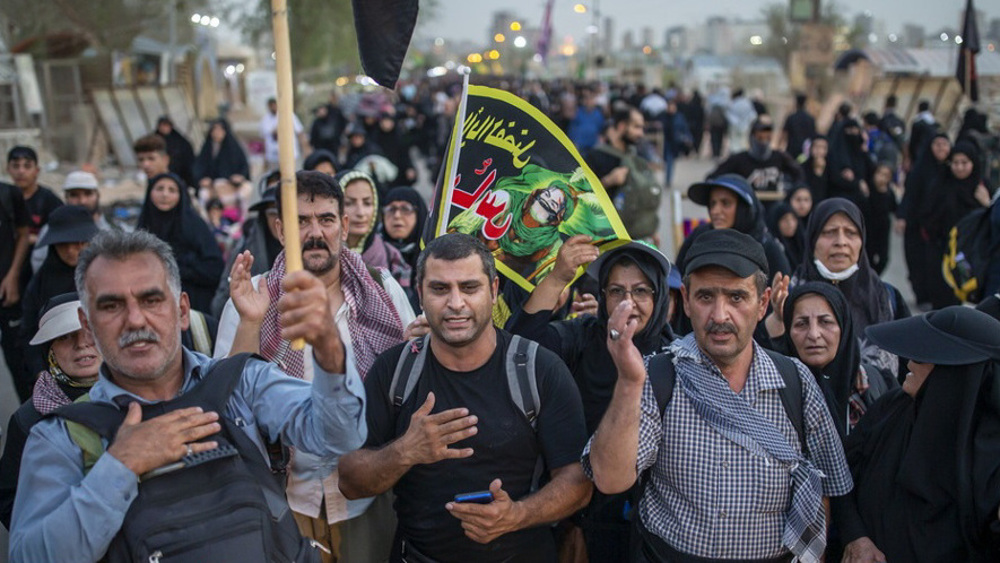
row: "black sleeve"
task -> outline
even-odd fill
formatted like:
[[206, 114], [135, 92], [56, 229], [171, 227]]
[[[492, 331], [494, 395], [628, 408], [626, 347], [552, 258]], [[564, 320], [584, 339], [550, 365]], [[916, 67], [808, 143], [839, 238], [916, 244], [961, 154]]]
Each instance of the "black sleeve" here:
[[893, 292], [895, 301], [894, 320], [898, 320], [908, 318], [912, 316], [912, 314], [906, 301], [899, 290], [890, 284], [887, 289]]
[[38, 373], [46, 368], [46, 347], [42, 345], [29, 345], [30, 341], [38, 330], [41, 310], [45, 305], [40, 299], [39, 276], [33, 276], [22, 299], [22, 322], [18, 339], [19, 345], [24, 353], [24, 364], [19, 368], [11, 368], [11, 372], [14, 377], [20, 377], [32, 386]]
[[768, 261], [769, 271], [769, 277], [773, 279], [774, 274], [778, 272], [788, 275], [792, 275], [792, 269], [785, 254], [784, 249], [779, 242], [773, 239], [768, 239], [763, 246], [765, 250], [766, 257]]
[[184, 282], [203, 287], [217, 288], [225, 267], [221, 251], [214, 237], [206, 224], [201, 220], [201, 224], [186, 226], [194, 230], [186, 241], [186, 250], [177, 257], [181, 277]]
[[396, 438], [396, 420], [399, 412], [392, 406], [389, 390], [394, 372], [402, 350], [406, 343], [393, 347], [381, 354], [375, 361], [364, 381], [366, 397], [366, 420], [368, 431], [364, 448], [378, 448], [390, 442]]
[[[10, 190], [13, 207], [12, 213], [15, 228], [27, 227], [31, 227], [31, 220], [21, 190], [13, 186], [6, 186], [6, 189]], [[30, 255], [26, 258], [30, 261]]]
[[830, 503], [833, 522], [839, 530], [840, 540], [843, 547], [849, 543], [855, 540], [868, 535], [866, 531], [862, 520], [858, 512], [855, 493], [853, 490], [846, 495], [830, 498]]
[[805, 181], [805, 176], [801, 166], [786, 152], [781, 152], [782, 164], [783, 171], [789, 178], [792, 182], [792, 185], [797, 185]]
[[591, 169], [598, 178], [600, 180], [620, 164], [620, 160], [604, 151], [595, 148], [589, 151], [585, 157], [585, 162]]
[[575, 371], [575, 360], [580, 354], [579, 347], [583, 340], [582, 332], [579, 328], [579, 323], [575, 321], [552, 321], [552, 312], [544, 310], [536, 313], [526, 313], [523, 308], [515, 311], [507, 324], [506, 330], [512, 333], [537, 342], [557, 355], [567, 364], [571, 371]]
[[23, 428], [19, 422], [17, 412], [11, 416], [7, 429], [7, 435], [2, 457], [0, 461], [0, 523], [9, 530], [23, 451], [30, 428]]
[[719, 163], [715, 170], [714, 170], [707, 175], [705, 179], [711, 179], [729, 173], [738, 173], [738, 172], [734, 158], [735, 155], [733, 155]]
[[580, 456], [588, 438], [580, 393], [566, 365], [548, 350], [540, 347], [536, 361], [540, 402], [537, 432], [546, 465], [550, 470], [579, 462]]

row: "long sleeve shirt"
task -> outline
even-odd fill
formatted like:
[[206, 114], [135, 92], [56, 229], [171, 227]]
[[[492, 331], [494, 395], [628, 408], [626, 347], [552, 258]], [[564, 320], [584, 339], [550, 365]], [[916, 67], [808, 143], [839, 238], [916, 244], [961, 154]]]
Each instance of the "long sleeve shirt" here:
[[[55, 417], [41, 421], [32, 430], [25, 448], [12, 522], [10, 556], [12, 561], [94, 562], [101, 558], [120, 529], [127, 512], [138, 493], [138, 476], [114, 457], [105, 452], [84, 476], [81, 451], [71, 438], [62, 419]], [[340, 456], [361, 446], [367, 434], [363, 385], [356, 373], [330, 374], [313, 361], [314, 379], [312, 383], [285, 376], [274, 364], [252, 359], [247, 363], [239, 383], [229, 400], [224, 416], [236, 421], [259, 448], [264, 449], [258, 430], [309, 453], [324, 464], [326, 473], [333, 469]], [[101, 377], [89, 393], [94, 403], [121, 404], [122, 399], [148, 402], [114, 384], [103, 370]], [[208, 357], [183, 349], [184, 379], [180, 394], [190, 391], [202, 378], [214, 361]]]

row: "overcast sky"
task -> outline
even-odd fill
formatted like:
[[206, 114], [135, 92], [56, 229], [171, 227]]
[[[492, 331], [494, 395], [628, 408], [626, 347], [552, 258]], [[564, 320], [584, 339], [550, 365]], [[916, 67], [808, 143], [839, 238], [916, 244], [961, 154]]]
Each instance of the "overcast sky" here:
[[[675, 25], [693, 25], [703, 22], [710, 16], [721, 15], [753, 19], [759, 16], [761, 8], [772, 0], [688, 0], [681, 2], [674, 0], [599, 0], [601, 15], [615, 18], [616, 43], [621, 42], [621, 34], [628, 29], [634, 29], [637, 35], [643, 26], [652, 26], [656, 39], [662, 40], [664, 30]], [[546, 0], [505, 0], [495, 3], [478, 0], [439, 0], [438, 18], [420, 31], [429, 36], [436, 34], [447, 39], [485, 41], [493, 10], [502, 8], [511, 10], [533, 25], [538, 25], [542, 18]], [[928, 33], [945, 26], [960, 29], [960, 15], [966, 0], [837, 0], [850, 21], [856, 13], [867, 9], [872, 11], [876, 19], [884, 20], [887, 33], [902, 31], [903, 23], [914, 23], [926, 26]], [[575, 14], [572, 7], [579, 1], [589, 7], [595, 0], [555, 0], [553, 15], [557, 44], [565, 35], [583, 36], [585, 27], [591, 22], [591, 14]], [[995, 0], [980, 0], [975, 4], [977, 10], [986, 11], [987, 23], [991, 17], [1000, 17], [1000, 8]]]

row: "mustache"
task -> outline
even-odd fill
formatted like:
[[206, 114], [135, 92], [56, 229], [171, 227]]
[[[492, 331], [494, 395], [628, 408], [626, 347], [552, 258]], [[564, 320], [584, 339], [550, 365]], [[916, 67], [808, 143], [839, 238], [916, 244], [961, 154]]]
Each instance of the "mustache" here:
[[157, 343], [161, 340], [158, 335], [152, 331], [147, 329], [139, 329], [141, 330], [130, 331], [124, 334], [119, 338], [118, 343], [120, 348], [124, 348], [132, 344], [139, 342], [146, 342]]
[[713, 321], [709, 321], [706, 327], [706, 332], [713, 334], [724, 334], [726, 333], [737, 334], [737, 328], [731, 323], [717, 323]]
[[328, 245], [322, 239], [314, 238], [306, 240], [302, 247], [302, 251], [305, 251], [317, 249], [321, 249], [329, 251]]

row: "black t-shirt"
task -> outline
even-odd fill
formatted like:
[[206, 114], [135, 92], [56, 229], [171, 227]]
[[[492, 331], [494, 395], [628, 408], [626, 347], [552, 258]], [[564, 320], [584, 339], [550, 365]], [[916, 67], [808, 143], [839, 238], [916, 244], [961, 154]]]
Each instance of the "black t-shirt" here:
[[585, 156], [585, 162], [599, 179], [601, 179], [622, 164], [621, 159], [606, 151], [598, 148], [593, 148]]
[[803, 110], [799, 110], [790, 115], [786, 120], [783, 129], [787, 134], [787, 153], [794, 158], [797, 158], [802, 152], [804, 142], [812, 138], [816, 133], [815, 120], [810, 114]]
[[30, 234], [38, 234], [39, 230], [47, 223], [50, 213], [64, 204], [51, 190], [40, 185], [36, 192], [29, 198], [24, 201], [31, 221], [29, 227]]
[[744, 177], [756, 192], [775, 192], [781, 189], [783, 179], [793, 185], [804, 180], [803, 172], [797, 162], [784, 152], [773, 150], [768, 158], [764, 160], [758, 160], [745, 151], [732, 155], [724, 161], [720, 163], [716, 169], [708, 175], [708, 178], [714, 178], [723, 174], [734, 173]]
[[379, 448], [405, 433], [412, 415], [432, 390], [435, 394], [434, 413], [464, 406], [479, 418], [477, 434], [452, 446], [456, 448], [472, 447], [475, 453], [469, 458], [447, 460], [411, 468], [394, 487], [396, 512], [402, 537], [419, 552], [440, 562], [555, 562], [556, 554], [551, 528], [544, 526], [509, 533], [484, 546], [465, 536], [458, 519], [449, 514], [444, 506], [457, 494], [486, 490], [494, 478], [502, 479], [504, 489], [515, 501], [528, 496], [538, 457], [542, 457], [548, 470], [578, 462], [587, 439], [580, 395], [565, 364], [549, 350], [539, 347], [536, 358], [536, 376], [540, 399], [536, 432], [512, 401], [505, 373], [505, 357], [512, 335], [497, 329], [497, 349], [482, 367], [470, 372], [454, 372], [443, 367], [430, 352], [423, 372], [412, 394], [398, 410], [393, 409], [388, 391], [403, 344], [386, 351], [376, 360], [366, 380], [368, 437], [365, 447]]
[[13, 185], [0, 182], [0, 277], [5, 276], [8, 272], [11, 266], [16, 246], [16, 232], [18, 228], [29, 226], [30, 220], [21, 190]]

